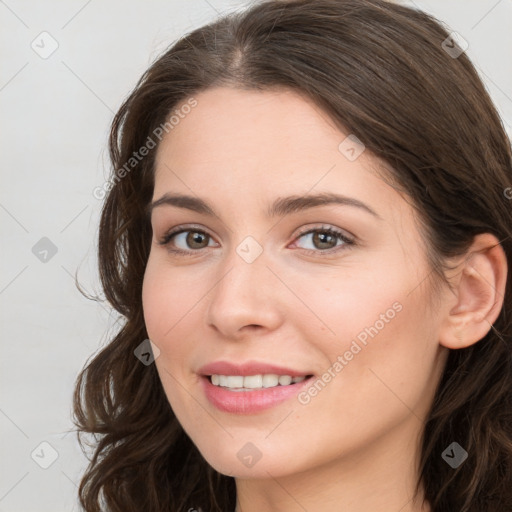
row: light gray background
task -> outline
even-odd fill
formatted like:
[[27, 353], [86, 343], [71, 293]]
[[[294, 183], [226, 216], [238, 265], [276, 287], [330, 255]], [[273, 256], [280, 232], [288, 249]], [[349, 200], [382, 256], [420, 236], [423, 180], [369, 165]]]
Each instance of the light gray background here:
[[[91, 192], [105, 181], [108, 169], [106, 142], [112, 116], [150, 62], [166, 47], [184, 33], [211, 20], [223, 12], [245, 6], [248, 2], [215, 0], [128, 2], [117, 0], [75, 0], [67, 2], [0, 1], [0, 38], [3, 51], [0, 73], [0, 105], [3, 128], [0, 140], [1, 167], [0, 218], [2, 233], [0, 286], [0, 306], [2, 343], [0, 361], [0, 512], [52, 512], [78, 510], [76, 487], [86, 463], [73, 433], [69, 433], [72, 394], [75, 378], [86, 361], [115, 329], [116, 316], [110, 314], [108, 305], [86, 300], [76, 291], [73, 276], [77, 269], [80, 282], [91, 292], [99, 292], [95, 258], [97, 227], [101, 203]], [[440, 18], [469, 42], [468, 54], [476, 64], [510, 131], [512, 120], [512, 0], [415, 1], [416, 5]], [[42, 237], [50, 238], [58, 252], [43, 263], [31, 250]], [[41, 52], [51, 49], [49, 36], [38, 36], [46, 30], [59, 46], [46, 60], [31, 48], [33, 40]], [[51, 463], [53, 451], [59, 456], [46, 470], [37, 464]]]

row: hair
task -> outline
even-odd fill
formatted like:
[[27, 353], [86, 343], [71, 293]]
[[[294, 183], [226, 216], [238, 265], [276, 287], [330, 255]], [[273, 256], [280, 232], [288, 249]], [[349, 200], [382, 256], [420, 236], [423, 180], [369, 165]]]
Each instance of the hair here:
[[[491, 233], [499, 240], [509, 263], [512, 259], [512, 208], [505, 192], [512, 182], [511, 145], [498, 114], [475, 69], [464, 52], [456, 58], [442, 47], [449, 33], [439, 21], [424, 12], [382, 0], [266, 0], [225, 16], [180, 38], [152, 63], [119, 109], [112, 122], [108, 148], [113, 172], [100, 219], [98, 253], [101, 284], [107, 299], [124, 320], [118, 333], [87, 362], [77, 379], [74, 398], [74, 419], [81, 447], [84, 434], [94, 436], [94, 451], [79, 488], [80, 503], [87, 512], [112, 511], [184, 512], [193, 507], [214, 512], [232, 511], [236, 503], [235, 478], [218, 473], [207, 463], [181, 427], [168, 402], [154, 364], [145, 366], [132, 353], [147, 336], [142, 310], [142, 283], [153, 234], [147, 210], [154, 188], [155, 149], [124, 173], [119, 171], [164, 125], [169, 132], [168, 116], [181, 104], [205, 89], [220, 86], [259, 91], [292, 90], [314, 101], [341, 128], [355, 135], [388, 170], [389, 176], [406, 194], [422, 223], [422, 236], [428, 247], [428, 260], [435, 275], [444, 276], [449, 258], [466, 254], [476, 234]], [[511, 277], [508, 273], [503, 308], [487, 335], [469, 348], [450, 351], [423, 431], [417, 492], [421, 488], [433, 512], [479, 512], [512, 510], [512, 422]], [[468, 459], [455, 470], [442, 459], [442, 452], [455, 440], [468, 452]]]

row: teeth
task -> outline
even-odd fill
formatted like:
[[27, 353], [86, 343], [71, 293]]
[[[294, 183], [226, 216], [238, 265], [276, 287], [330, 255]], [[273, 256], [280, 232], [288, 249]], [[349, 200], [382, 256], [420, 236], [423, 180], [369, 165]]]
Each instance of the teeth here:
[[253, 376], [246, 376], [242, 378], [243, 384], [240, 386], [235, 386], [238, 387], [243, 387], [251, 389], [261, 388], [262, 386], [263, 375], [255, 375]]
[[296, 377], [292, 377], [288, 375], [266, 374], [258, 374], [260, 375], [244, 376], [211, 375], [211, 381], [213, 385], [219, 386], [231, 389], [258, 389], [274, 387], [279, 385], [284, 386], [301, 382], [305, 379], [305, 376]]
[[263, 375], [262, 382], [263, 387], [265, 388], [274, 387], [278, 385], [279, 383], [279, 376], [275, 374], [265, 374], [267, 375]]
[[237, 388], [244, 387], [244, 377], [242, 376], [228, 376], [227, 379], [227, 387], [232, 388]]

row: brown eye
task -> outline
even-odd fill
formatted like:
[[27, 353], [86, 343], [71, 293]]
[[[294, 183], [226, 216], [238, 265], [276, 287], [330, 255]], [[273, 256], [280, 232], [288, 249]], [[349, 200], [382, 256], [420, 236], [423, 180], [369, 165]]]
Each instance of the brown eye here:
[[[187, 231], [188, 235], [185, 238], [185, 242], [188, 247], [198, 249], [203, 248], [204, 241], [208, 239], [208, 235], [202, 232], [196, 231]], [[206, 246], [209, 244], [207, 242]]]
[[312, 239], [313, 243], [317, 248], [322, 249], [329, 249], [335, 247], [337, 244], [337, 237], [329, 233], [323, 232], [314, 232]]
[[329, 227], [330, 228], [321, 228], [313, 229], [301, 234], [297, 239], [297, 240], [309, 238], [310, 243], [310, 247], [301, 247], [309, 252], [327, 252], [330, 250], [334, 250], [338, 248], [342, 249], [345, 246], [354, 245], [354, 241], [350, 239], [342, 232]]
[[179, 253], [190, 253], [208, 247], [211, 236], [201, 230], [195, 229], [177, 229], [166, 234], [159, 242], [159, 244], [168, 247], [169, 251]]

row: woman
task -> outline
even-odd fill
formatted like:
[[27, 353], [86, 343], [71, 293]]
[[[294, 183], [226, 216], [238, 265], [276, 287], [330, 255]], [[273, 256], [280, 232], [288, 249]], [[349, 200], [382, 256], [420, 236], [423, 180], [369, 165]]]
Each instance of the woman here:
[[113, 170], [100, 224], [99, 263], [105, 296], [126, 321], [118, 334], [85, 368], [78, 380], [74, 399], [78, 430], [96, 435], [95, 453], [79, 489], [85, 511], [293, 511], [472, 512], [512, 510], [511, 403], [512, 381], [509, 262], [512, 257], [512, 216], [506, 191], [512, 182], [511, 148], [493, 104], [461, 46], [436, 20], [421, 12], [380, 0], [261, 1], [243, 13], [227, 16], [180, 39], [149, 68], [114, 118], [110, 141]]

